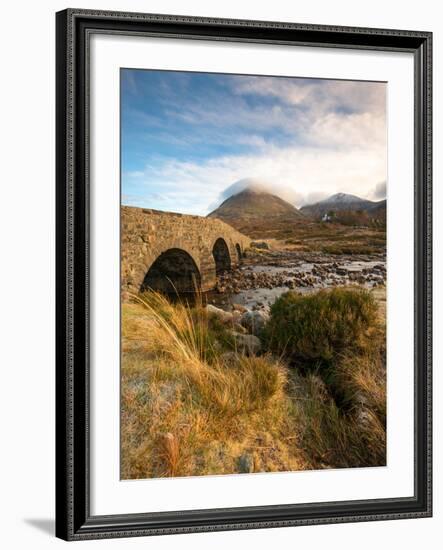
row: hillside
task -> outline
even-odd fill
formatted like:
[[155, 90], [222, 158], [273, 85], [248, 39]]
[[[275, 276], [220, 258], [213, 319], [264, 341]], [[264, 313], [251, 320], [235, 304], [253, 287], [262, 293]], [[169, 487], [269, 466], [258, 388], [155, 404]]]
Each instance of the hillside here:
[[245, 234], [254, 238], [266, 235], [271, 236], [270, 233], [277, 232], [292, 225], [306, 222], [306, 217], [298, 209], [282, 199], [268, 192], [247, 189], [226, 199], [219, 207], [208, 215], [208, 217], [218, 218]]
[[326, 214], [333, 212], [335, 214], [342, 212], [347, 212], [368, 211], [376, 207], [379, 203], [361, 198], [355, 195], [341, 193], [337, 193], [325, 199], [313, 204], [304, 206], [301, 208], [301, 212], [308, 216], [315, 218], [321, 218]]
[[376, 203], [373, 207], [368, 210], [368, 213], [372, 219], [373, 218], [380, 220], [386, 221], [386, 206], [387, 204], [386, 199]]

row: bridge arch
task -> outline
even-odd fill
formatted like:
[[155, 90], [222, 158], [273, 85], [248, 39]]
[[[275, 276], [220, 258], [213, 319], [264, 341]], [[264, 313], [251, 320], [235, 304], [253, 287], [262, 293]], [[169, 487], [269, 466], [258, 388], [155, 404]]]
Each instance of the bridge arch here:
[[213, 246], [212, 252], [215, 264], [215, 270], [217, 275], [224, 271], [231, 270], [231, 257], [228, 246], [225, 240], [221, 237], [218, 237]]
[[[178, 287], [188, 289], [193, 274], [202, 291], [207, 292], [216, 286], [216, 272], [239, 264], [237, 245], [238, 242], [242, 253], [249, 244], [250, 239], [219, 219], [165, 212], [132, 207], [121, 206], [121, 285], [123, 296], [127, 297], [148, 286], [165, 290], [164, 284], [158, 283], [158, 273], [165, 274], [172, 281], [179, 280]], [[176, 269], [172, 271], [165, 255], [176, 249], [183, 251], [179, 256], [184, 262], [184, 278]], [[171, 289], [171, 284], [167, 283], [166, 290]]]
[[170, 248], [160, 254], [147, 270], [140, 288], [140, 292], [149, 289], [168, 294], [180, 294], [190, 292], [201, 289], [201, 274], [194, 260], [190, 254], [184, 250], [179, 248]]

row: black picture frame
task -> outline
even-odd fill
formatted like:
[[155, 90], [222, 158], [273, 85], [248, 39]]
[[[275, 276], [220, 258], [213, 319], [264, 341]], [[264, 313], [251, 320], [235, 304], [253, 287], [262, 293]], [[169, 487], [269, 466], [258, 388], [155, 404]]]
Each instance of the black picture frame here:
[[[432, 247], [431, 234], [432, 72], [432, 33], [384, 29], [357, 28], [272, 22], [68, 9], [56, 14], [56, 255], [56, 536], [66, 540], [73, 540], [288, 526], [428, 517], [432, 515], [431, 408], [431, 337]], [[103, 516], [91, 516], [89, 502], [89, 285], [89, 149], [89, 38], [95, 33], [160, 36], [228, 41], [243, 41], [272, 44], [288, 44], [321, 47], [413, 52], [415, 68], [415, 276], [415, 488], [414, 497], [305, 504], [261, 506], [235, 508]]]

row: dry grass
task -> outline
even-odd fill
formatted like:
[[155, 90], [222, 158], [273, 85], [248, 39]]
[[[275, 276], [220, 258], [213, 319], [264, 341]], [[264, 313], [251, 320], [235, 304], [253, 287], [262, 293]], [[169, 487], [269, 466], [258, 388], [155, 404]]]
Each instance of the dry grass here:
[[298, 398], [297, 424], [301, 434], [301, 445], [312, 469], [329, 468], [381, 466], [386, 464], [386, 436], [385, 425], [376, 412], [369, 408], [355, 406], [352, 411], [348, 411], [337, 404], [322, 376], [312, 373], [302, 376], [295, 370], [293, 374], [295, 394]]
[[198, 302], [192, 309], [181, 303], [172, 304], [158, 294], [146, 293], [131, 304], [123, 304], [122, 331], [123, 339], [121, 413], [121, 474], [123, 479], [237, 473], [242, 471], [242, 458], [247, 457], [250, 467], [247, 471], [262, 472], [384, 464], [384, 368], [381, 336], [378, 356], [370, 347], [356, 358], [353, 352], [345, 350], [337, 357], [335, 374], [327, 381], [313, 369], [307, 374], [296, 368], [288, 368], [282, 360], [268, 354], [250, 357], [243, 356], [235, 350], [227, 328], [207, 316], [205, 311]]
[[[138, 299], [139, 305], [129, 305], [123, 316], [124, 328], [123, 335], [137, 334], [141, 341], [134, 352], [128, 350], [123, 354], [122, 385], [122, 478], [129, 478], [196, 475], [237, 472], [239, 457], [246, 452], [254, 458], [254, 469], [268, 471], [298, 469], [303, 466], [298, 457], [288, 451], [283, 439], [287, 433], [286, 410], [291, 404], [285, 393], [288, 372], [279, 362], [265, 357], [245, 357], [231, 350], [226, 361], [226, 350], [217, 346], [210, 320], [202, 307], [190, 309], [181, 304], [170, 304], [165, 298], [150, 292]], [[138, 318], [139, 328], [133, 330]]]
[[284, 223], [276, 224], [274, 220], [267, 223], [264, 219], [263, 223], [254, 226], [248, 225], [240, 226], [239, 230], [256, 240], [277, 240], [288, 248], [300, 251], [328, 253], [337, 255], [342, 254], [378, 254], [386, 252], [386, 227], [382, 225], [356, 226], [349, 226], [338, 223], [326, 223], [304, 220], [298, 223]]
[[348, 437], [347, 454], [343, 452], [338, 463], [346, 465], [349, 460], [349, 448], [352, 459], [357, 465], [364, 466], [369, 464], [382, 465], [386, 463], [386, 345], [384, 324], [377, 324], [357, 351], [348, 350], [338, 356], [322, 377], [327, 381], [330, 393], [345, 416], [350, 428]]
[[303, 404], [299, 409], [299, 424], [303, 438], [303, 446], [313, 467], [353, 467], [385, 464], [386, 442], [386, 360], [384, 319], [371, 292], [345, 287], [304, 296], [288, 292], [273, 305], [271, 322], [268, 326], [270, 343], [287, 356], [293, 366], [292, 377], [298, 395]]

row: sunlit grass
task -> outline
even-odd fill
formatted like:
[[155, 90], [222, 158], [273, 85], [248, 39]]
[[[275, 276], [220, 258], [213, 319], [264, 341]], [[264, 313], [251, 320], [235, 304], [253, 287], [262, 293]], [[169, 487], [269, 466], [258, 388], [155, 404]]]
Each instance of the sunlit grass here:
[[[144, 477], [168, 475], [195, 475], [206, 473], [219, 473], [236, 467], [237, 451], [248, 445], [251, 434], [264, 433], [272, 439], [279, 431], [284, 418], [286, 370], [279, 362], [265, 357], [247, 357], [219, 345], [214, 334], [223, 335], [224, 329], [212, 321], [200, 305], [191, 309], [180, 303], [173, 304], [157, 293], [147, 293], [136, 298], [141, 330], [136, 331], [142, 341], [141, 351], [123, 353], [122, 406], [122, 433], [123, 477]], [[219, 461], [215, 461], [211, 451], [217, 441], [226, 446]], [[295, 461], [294, 457], [286, 463], [286, 468], [292, 469]], [[213, 467], [222, 471], [212, 471], [210, 463], [214, 463]], [[222, 355], [229, 350], [228, 360]]]
[[[336, 310], [347, 313], [349, 323], [356, 323], [355, 313], [348, 314], [349, 303], [360, 306], [362, 319], [357, 324], [369, 337], [348, 339], [346, 324], [339, 330], [331, 330], [333, 337], [326, 346], [327, 367], [318, 368], [318, 356], [304, 354], [302, 363], [296, 353], [288, 362], [285, 347], [272, 356], [268, 351], [260, 356], [247, 357], [239, 353], [231, 336], [231, 327], [208, 315], [199, 298], [192, 307], [180, 302], [172, 303], [162, 295], [148, 291], [122, 307], [121, 475], [122, 479], [236, 473], [240, 471], [241, 457], [247, 456], [254, 472], [380, 465], [385, 464], [385, 423], [386, 407], [383, 327], [379, 318], [374, 321], [372, 306], [367, 306], [365, 299], [346, 297], [347, 306]], [[317, 348], [307, 341], [314, 336], [315, 317], [322, 311], [305, 308], [313, 318], [307, 324], [300, 315], [290, 320], [297, 325], [298, 336], [304, 341], [303, 350]], [[321, 346], [319, 357], [324, 360], [324, 350]], [[340, 346], [334, 345], [338, 333]]]

